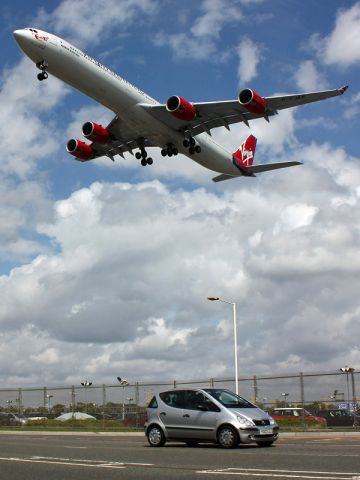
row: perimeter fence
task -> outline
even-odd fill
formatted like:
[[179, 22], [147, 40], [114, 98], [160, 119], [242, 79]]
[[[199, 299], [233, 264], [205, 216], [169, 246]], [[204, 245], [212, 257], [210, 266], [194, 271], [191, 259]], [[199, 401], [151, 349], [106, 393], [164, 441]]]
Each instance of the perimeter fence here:
[[[235, 383], [233, 378], [210, 378], [193, 380], [175, 380], [160, 382], [127, 382], [108, 384], [85, 384], [62, 386], [4, 388], [0, 389], [0, 410], [33, 416], [40, 415], [55, 416], [65, 412], [73, 412], [80, 411], [94, 415], [99, 418], [114, 418], [125, 420], [143, 413], [147, 404], [155, 393], [166, 389], [192, 387], [205, 388], [209, 387], [235, 389]], [[359, 369], [349, 369], [354, 371], [344, 373], [339, 371], [287, 374], [272, 376], [256, 375], [239, 378], [239, 394], [266, 409], [282, 406], [296, 406], [309, 407], [315, 405], [320, 405], [325, 408], [330, 406], [352, 410], [357, 403], [356, 386], [359, 380]]]

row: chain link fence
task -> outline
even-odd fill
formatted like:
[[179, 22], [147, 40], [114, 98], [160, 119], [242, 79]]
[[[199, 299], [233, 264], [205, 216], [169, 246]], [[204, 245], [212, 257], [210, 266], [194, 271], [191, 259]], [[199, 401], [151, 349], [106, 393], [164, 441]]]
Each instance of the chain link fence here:
[[[44, 415], [54, 417], [63, 413], [80, 411], [93, 415], [97, 418], [110, 418], [121, 420], [125, 423], [133, 418], [138, 422], [139, 415], [143, 415], [147, 404], [155, 393], [172, 388], [199, 387], [217, 387], [226, 388], [235, 391], [235, 383], [233, 378], [210, 378], [194, 380], [177, 380], [147, 383], [141, 382], [125, 382], [107, 385], [103, 384], [33, 387], [0, 389], [0, 411], [12, 412], [29, 416]], [[270, 376], [256, 375], [239, 378], [239, 394], [266, 409], [270, 409], [279, 406], [296, 406], [309, 407], [320, 403], [324, 409], [330, 405], [352, 410], [357, 403], [356, 389], [359, 379], [360, 372], [356, 369], [349, 369], [354, 371], [344, 373], [339, 371], [289, 374]]]

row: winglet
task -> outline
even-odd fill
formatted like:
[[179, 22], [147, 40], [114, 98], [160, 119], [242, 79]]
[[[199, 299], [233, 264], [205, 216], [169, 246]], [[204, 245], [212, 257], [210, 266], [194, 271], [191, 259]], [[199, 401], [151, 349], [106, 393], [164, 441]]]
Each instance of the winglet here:
[[344, 85], [346, 86], [343, 86], [339, 88], [338, 87], [338, 91], [340, 95], [344, 94], [349, 87], [349, 85]]

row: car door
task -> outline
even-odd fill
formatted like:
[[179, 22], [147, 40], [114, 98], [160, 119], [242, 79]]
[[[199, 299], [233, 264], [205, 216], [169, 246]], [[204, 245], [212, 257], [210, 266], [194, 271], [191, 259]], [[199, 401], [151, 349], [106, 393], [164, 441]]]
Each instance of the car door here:
[[187, 428], [186, 421], [184, 421], [183, 412], [185, 390], [178, 390], [174, 391], [163, 392], [159, 394], [161, 402], [159, 406], [159, 417], [165, 426], [169, 438], [174, 439], [182, 439], [187, 437]]
[[205, 440], [212, 440], [216, 438], [216, 430], [220, 412], [221, 412], [220, 408], [213, 403], [204, 393], [192, 390], [189, 390], [185, 392], [183, 415], [184, 427], [186, 425], [188, 437], [192, 439]]

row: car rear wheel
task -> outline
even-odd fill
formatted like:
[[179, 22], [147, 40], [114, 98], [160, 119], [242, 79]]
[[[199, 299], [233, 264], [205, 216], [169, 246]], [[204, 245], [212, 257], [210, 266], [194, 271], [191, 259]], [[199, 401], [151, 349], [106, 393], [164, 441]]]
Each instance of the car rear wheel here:
[[217, 436], [218, 442], [221, 446], [221, 447], [229, 449], [234, 448], [238, 445], [239, 439], [238, 440], [238, 435], [235, 429], [229, 425], [227, 425], [220, 428]]
[[155, 425], [154, 425], [148, 428], [147, 435], [148, 442], [151, 447], [160, 447], [164, 445], [166, 441], [164, 434], [162, 430], [159, 426]]

